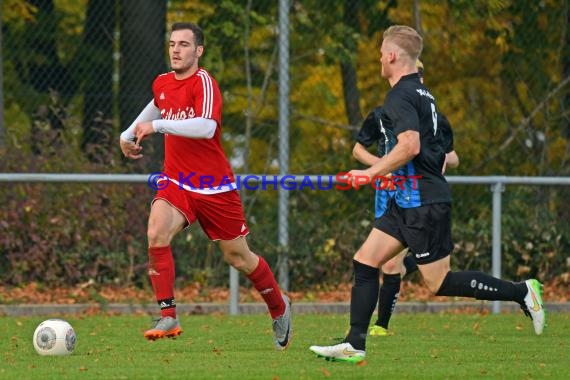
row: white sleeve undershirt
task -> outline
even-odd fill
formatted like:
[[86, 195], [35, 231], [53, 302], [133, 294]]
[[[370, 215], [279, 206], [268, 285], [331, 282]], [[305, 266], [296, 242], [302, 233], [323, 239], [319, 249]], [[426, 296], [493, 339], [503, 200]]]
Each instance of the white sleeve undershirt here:
[[145, 107], [133, 122], [121, 135], [121, 139], [128, 141], [133, 141], [136, 139], [134, 132], [137, 124], [141, 122], [152, 121], [153, 129], [159, 133], [166, 133], [189, 138], [200, 139], [209, 139], [213, 137], [218, 123], [212, 119], [208, 119], [200, 117], [178, 120], [169, 120], [161, 119], [160, 111], [155, 105], [152, 99], [149, 104]]
[[138, 123], [148, 121], [150, 121], [161, 118], [160, 110], [154, 105], [154, 100], [151, 100], [148, 104], [126, 130], [121, 133], [121, 139], [125, 141], [132, 141], [136, 140], [136, 135], [135, 137], [134, 131]]
[[216, 120], [199, 117], [193, 118], [178, 120], [170, 120], [158, 119], [152, 121], [153, 129], [157, 132], [162, 133], [166, 133], [189, 138], [200, 139], [209, 139], [213, 137], [216, 129], [217, 124]]

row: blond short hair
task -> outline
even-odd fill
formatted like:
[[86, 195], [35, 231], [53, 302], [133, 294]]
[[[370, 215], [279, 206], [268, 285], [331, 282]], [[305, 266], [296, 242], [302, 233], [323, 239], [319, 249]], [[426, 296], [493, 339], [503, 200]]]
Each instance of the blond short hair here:
[[416, 30], [408, 26], [402, 25], [393, 25], [384, 31], [383, 35], [383, 39], [393, 43], [404, 51], [414, 63], [421, 54], [423, 47], [423, 39]]
[[423, 79], [424, 71], [424, 67], [423, 62], [419, 59], [417, 59], [416, 62], [416, 67], [418, 71], [418, 73]]

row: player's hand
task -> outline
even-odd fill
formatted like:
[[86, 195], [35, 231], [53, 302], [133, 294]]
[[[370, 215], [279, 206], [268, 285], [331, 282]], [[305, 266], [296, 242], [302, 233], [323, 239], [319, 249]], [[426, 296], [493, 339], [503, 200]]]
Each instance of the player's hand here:
[[143, 157], [142, 153], [141, 152], [143, 148], [139, 145], [132, 141], [127, 141], [120, 138], [120, 144], [121, 150], [124, 156], [128, 158], [135, 159], [139, 159]]
[[155, 133], [151, 120], [147, 122], [142, 122], [137, 124], [134, 131], [136, 139], [136, 145], [140, 145], [141, 142], [147, 137]]
[[362, 186], [370, 183], [372, 179], [372, 177], [368, 171], [366, 170], [350, 170], [352, 171], [348, 172], [346, 176], [349, 178], [349, 182], [350, 182], [353, 188], [358, 189]]

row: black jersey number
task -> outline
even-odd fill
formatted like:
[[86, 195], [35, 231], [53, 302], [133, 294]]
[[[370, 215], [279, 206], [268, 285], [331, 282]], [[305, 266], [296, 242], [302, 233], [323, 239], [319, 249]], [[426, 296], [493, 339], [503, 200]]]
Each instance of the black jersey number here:
[[436, 135], [437, 131], [437, 114], [436, 110], [435, 105], [434, 103], [430, 103], [431, 107], [432, 114], [432, 118], [434, 131], [434, 136]]

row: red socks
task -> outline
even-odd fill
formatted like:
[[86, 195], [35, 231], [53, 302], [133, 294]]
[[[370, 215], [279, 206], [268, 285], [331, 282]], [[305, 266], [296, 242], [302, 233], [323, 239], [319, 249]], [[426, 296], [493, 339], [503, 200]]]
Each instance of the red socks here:
[[259, 262], [257, 268], [247, 276], [252, 282], [256, 290], [259, 291], [267, 305], [272, 318], [274, 319], [284, 314], [286, 306], [279, 288], [274, 276], [267, 262], [259, 255]]
[[176, 319], [176, 305], [174, 295], [175, 265], [170, 245], [165, 247], [148, 247], [149, 258], [148, 273], [156, 299], [161, 309], [161, 317], [169, 316]]
[[[176, 319], [176, 306], [174, 294], [175, 267], [172, 253], [170, 245], [165, 247], [149, 247], [149, 258], [148, 273], [156, 299], [161, 309], [161, 317], [169, 316]], [[252, 273], [247, 276], [252, 282], [256, 290], [258, 290], [266, 303], [272, 318], [276, 318], [282, 315], [285, 311], [286, 306], [279, 288], [274, 276], [267, 262], [259, 255], [259, 262], [257, 267]]]

